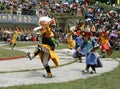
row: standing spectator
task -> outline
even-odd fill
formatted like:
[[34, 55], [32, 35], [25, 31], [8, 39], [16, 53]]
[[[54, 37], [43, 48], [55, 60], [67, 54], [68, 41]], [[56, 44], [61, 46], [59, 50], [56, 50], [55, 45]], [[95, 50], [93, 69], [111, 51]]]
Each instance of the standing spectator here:
[[10, 34], [7, 34], [7, 42], [10, 42]]
[[1, 8], [2, 13], [6, 12], [5, 11], [5, 8], [3, 4], [2, 3], [0, 10]]
[[82, 13], [80, 4], [77, 4], [77, 16], [82, 16]]
[[90, 4], [90, 0], [85, 0], [86, 6], [89, 6]]
[[17, 10], [17, 15], [21, 15], [22, 13], [22, 8], [18, 7]]
[[31, 40], [32, 42], [36, 42], [34, 41], [36, 40], [34, 35], [32, 35]]

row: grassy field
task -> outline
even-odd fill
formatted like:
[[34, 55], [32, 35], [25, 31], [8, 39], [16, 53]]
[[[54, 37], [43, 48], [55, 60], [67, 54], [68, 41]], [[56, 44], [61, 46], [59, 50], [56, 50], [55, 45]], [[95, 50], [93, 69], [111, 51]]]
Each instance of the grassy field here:
[[[26, 53], [25, 52], [16, 50], [11, 50], [11, 48], [9, 45], [5, 45], [5, 46], [0, 47], [0, 58], [6, 58], [16, 56], [22, 56]], [[17, 43], [16, 47], [20, 47], [31, 46], [38, 44], [36, 43], [28, 42], [26, 43]], [[6, 49], [6, 48], [10, 48], [10, 49]]]
[[[33, 46], [37, 46], [35, 45], [39, 44], [39, 42], [18, 42], [16, 45], [16, 47], [20, 47]], [[3, 46], [4, 47], [10, 47], [8, 43], [7, 45]]]
[[[19, 86], [10, 87], [4, 88], [0, 88], [1, 89], [120, 89], [120, 64], [117, 68], [110, 72], [102, 74], [99, 76], [97, 76], [85, 79], [80, 79], [73, 81], [65, 82], [61, 83], [57, 83], [41, 84], [25, 85]], [[116, 58], [120, 58], [120, 50], [114, 50], [113, 54], [109, 57]], [[66, 45], [61, 45], [57, 47], [57, 49], [66, 48], [67, 45], [65, 44]], [[2, 54], [1, 53], [4, 51], [0, 51], [0, 56], [0, 58]], [[26, 45], [24, 44], [24, 46], [29, 45], [29, 46], [32, 44], [26, 44]], [[23, 45], [23, 44], [19, 44], [21, 48], [21, 45]], [[1, 49], [5, 51], [4, 52], [7, 50], [3, 49]], [[16, 51], [15, 54], [18, 52], [15, 50], [13, 51]], [[10, 52], [9, 55], [11, 52], [10, 50]], [[68, 76], [70, 75], [65, 75]], [[14, 54], [13, 52], [12, 54]]]
[[0, 47], [0, 58], [5, 58], [17, 56], [22, 56], [26, 53], [24, 52], [15, 50], [11, 50], [5, 49]]

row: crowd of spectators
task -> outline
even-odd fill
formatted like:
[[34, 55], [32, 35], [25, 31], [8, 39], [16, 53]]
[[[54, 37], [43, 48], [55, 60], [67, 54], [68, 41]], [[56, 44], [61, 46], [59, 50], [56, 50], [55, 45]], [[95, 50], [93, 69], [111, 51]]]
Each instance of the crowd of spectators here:
[[1, 11], [0, 13], [3, 14], [10, 14], [25, 15], [35, 15], [39, 16], [48, 15], [50, 11], [51, 12], [56, 13], [56, 12], [61, 13], [69, 13], [74, 15], [75, 13], [76, 15], [76, 12], [78, 4], [82, 4], [85, 3], [83, 4], [87, 3], [83, 0], [75, 0], [74, 2], [70, 2], [70, 0], [65, 0], [64, 2], [62, 1], [57, 2], [57, 0], [56, 1], [52, 3], [46, 2], [41, 2], [40, 0], [36, 1], [38, 0], [31, 0], [28, 2], [22, 2], [23, 1], [21, 0], [21, 2], [15, 2], [17, 1], [11, 0], [13, 1], [9, 0], [1, 0], [0, 3], [0, 11]]
[[[46, 0], [46, 2], [41, 2], [41, 0], [27, 0], [30, 2], [25, 2], [25, 0], [0, 0], [0, 14], [6, 14], [21, 15], [25, 15], [40, 16], [46, 16], [52, 13], [67, 13], [72, 15], [76, 15], [77, 14], [76, 10], [77, 11], [78, 4], [82, 4], [85, 5], [85, 2], [82, 2], [85, 0], [76, 0], [73, 2], [70, 1], [72, 0], [62, 0], [58, 2], [56, 1], [58, 0], [54, 0], [54, 2], [50, 3], [49, 1], [51, 0]], [[18, 40], [25, 41], [29, 41], [31, 40], [31, 36], [30, 35], [25, 33], [26, 34], [22, 34], [19, 38]], [[0, 40], [5, 41], [9, 41], [10, 35], [1, 33], [0, 36]], [[39, 36], [34, 34], [34, 35], [36, 39], [36, 40], [40, 40], [38, 38]], [[64, 36], [60, 36], [61, 41], [65, 40], [64, 39]], [[61, 35], [63, 32], [61, 32], [62, 31], [58, 28], [60, 31]]]
[[91, 7], [91, 9], [89, 8], [86, 13], [87, 15], [85, 16], [85, 20], [80, 21], [80, 25], [83, 24], [84, 24], [85, 27], [83, 28], [78, 28], [86, 32], [89, 31], [93, 33], [93, 37], [94, 35], [96, 39], [97, 38], [100, 36], [101, 36], [102, 33], [106, 33], [108, 34], [107, 38], [108, 38], [112, 49], [120, 49], [120, 9], [106, 11], [104, 8], [99, 8]]

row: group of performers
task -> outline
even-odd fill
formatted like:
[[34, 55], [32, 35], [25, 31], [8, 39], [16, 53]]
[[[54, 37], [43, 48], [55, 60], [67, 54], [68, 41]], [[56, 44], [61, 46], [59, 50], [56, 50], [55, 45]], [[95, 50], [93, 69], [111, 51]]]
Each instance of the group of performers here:
[[[68, 48], [70, 48], [71, 50], [71, 48], [75, 49], [74, 54], [73, 52], [73, 57], [76, 58], [78, 58], [81, 63], [82, 61], [82, 57], [85, 56], [86, 58], [86, 66], [85, 70], [81, 71], [84, 73], [89, 73], [89, 69], [91, 66], [92, 70], [90, 73], [96, 73], [96, 67], [101, 67], [103, 66], [100, 60], [100, 57], [104, 58], [105, 57], [105, 53], [106, 53], [110, 56], [112, 54], [112, 50], [110, 45], [108, 35], [109, 33], [103, 29], [101, 29], [101, 32], [97, 32], [95, 29], [94, 25], [86, 24], [84, 22], [80, 22], [80, 23], [76, 25], [74, 29], [70, 28], [67, 34], [68, 35], [70, 36], [67, 38]], [[98, 51], [100, 48], [101, 56], [98, 54]], [[70, 34], [71, 32], [71, 36]]]
[[[105, 57], [105, 53], [106, 51], [108, 55], [111, 55], [112, 51], [109, 43], [108, 32], [107, 32], [103, 29], [100, 30], [98, 34], [97, 31], [96, 33], [94, 25], [85, 24], [82, 22], [81, 22], [75, 26], [69, 27], [67, 35], [67, 41], [69, 50], [70, 49], [75, 49], [73, 56], [74, 58], [78, 58], [81, 63], [82, 61], [82, 57], [85, 56], [86, 58], [86, 66], [84, 70], [81, 72], [86, 73], [96, 73], [96, 67], [101, 67], [103, 66], [100, 60], [100, 57], [98, 54], [97, 50], [100, 49], [101, 49], [102, 56], [101, 57]], [[59, 58], [57, 54], [55, 53], [56, 43], [58, 44], [58, 40], [57, 42], [54, 37], [55, 35], [52, 29], [53, 21], [54, 23], [53, 19], [52, 19], [48, 17], [40, 17], [39, 22], [38, 20], [39, 27], [36, 27], [35, 30], [39, 30], [42, 43], [38, 44], [38, 45], [35, 50], [34, 50], [32, 54], [29, 52], [28, 51], [27, 55], [30, 60], [34, 59], [38, 54], [39, 56], [39, 57], [46, 71], [46, 74], [43, 74], [43, 77], [47, 77], [50, 78], [53, 76], [51, 70], [50, 66], [49, 65], [49, 60], [51, 59], [57, 67], [58, 65], [59, 67]], [[16, 46], [17, 36], [18, 32], [16, 30], [13, 34], [10, 45], [11, 45], [12, 49]], [[91, 67], [92, 71], [89, 72], [89, 68]], [[97, 35], [95, 34], [97, 33]]]
[[[86, 65], [85, 70], [81, 71], [84, 73], [96, 73], [96, 67], [103, 67], [103, 66], [100, 60], [100, 56], [98, 54], [97, 50], [100, 49], [101, 49], [102, 57], [105, 57], [105, 52], [107, 52], [109, 56], [111, 53], [108, 51], [110, 50], [110, 46], [108, 37], [108, 33], [106, 32], [102, 29], [100, 33], [99, 31], [99, 35], [96, 35], [95, 29], [94, 26], [86, 25], [82, 22], [79, 23], [81, 24], [79, 24], [74, 27], [69, 27], [67, 35], [68, 48], [71, 49], [75, 49], [75, 53], [74, 51], [73, 56], [75, 58], [77, 57], [82, 63], [82, 57], [85, 56], [86, 56]], [[40, 36], [42, 40], [42, 43], [38, 45], [32, 54], [31, 55], [29, 51], [27, 54], [30, 60], [32, 60], [35, 56], [39, 55], [41, 61], [45, 69], [47, 74], [42, 75], [45, 77], [49, 77], [49, 78], [53, 76], [51, 70], [51, 69], [48, 62], [49, 62], [50, 58], [53, 61], [56, 66], [59, 66], [59, 59], [58, 55], [54, 52], [56, 46], [55, 45], [56, 40], [54, 38], [54, 32], [52, 30], [52, 22], [53, 22], [51, 18], [47, 17], [41, 17], [38, 22], [39, 23], [39, 27], [38, 28], [34, 28], [40, 30]], [[92, 71], [89, 72], [89, 68], [91, 67]], [[74, 34], [74, 38], [73, 36]]]
[[[96, 67], [101, 67], [103, 66], [100, 60], [100, 56], [98, 54], [98, 49], [101, 49], [101, 57], [105, 57], [105, 53], [106, 51], [108, 55], [110, 55], [112, 54], [112, 50], [110, 45], [108, 36], [109, 32], [104, 30], [102, 27], [97, 31], [95, 29], [94, 25], [89, 24], [85, 24], [85, 23], [81, 21], [78, 25], [77, 23], [76, 26], [75, 26], [70, 27], [69, 25], [68, 31], [66, 37], [67, 35], [67, 41], [69, 50], [70, 49], [75, 49], [73, 56], [74, 58], [78, 58], [81, 63], [82, 61], [82, 57], [85, 56], [86, 58], [86, 65], [85, 70], [81, 71], [84, 73], [96, 73]], [[38, 20], [39, 27], [34, 28], [38, 30], [39, 30], [42, 43], [38, 44], [38, 45], [35, 50], [34, 50], [32, 54], [29, 51], [27, 54], [29, 59], [31, 60], [38, 55], [39, 55], [41, 61], [46, 71], [46, 74], [42, 75], [45, 77], [51, 77], [53, 76], [51, 70], [51, 69], [48, 62], [49, 62], [50, 58], [53, 61], [56, 66], [59, 66], [59, 58], [57, 54], [56, 54], [54, 50], [55, 50], [56, 46], [55, 44], [58, 44], [58, 42], [54, 37], [55, 35], [52, 29], [52, 27], [54, 23], [53, 19], [48, 17], [40, 17], [39, 22]], [[10, 44], [12, 49], [16, 46], [17, 37], [17, 33], [18, 34], [20, 33], [16, 30], [13, 34]], [[89, 68], [91, 67], [92, 71], [89, 72]]]

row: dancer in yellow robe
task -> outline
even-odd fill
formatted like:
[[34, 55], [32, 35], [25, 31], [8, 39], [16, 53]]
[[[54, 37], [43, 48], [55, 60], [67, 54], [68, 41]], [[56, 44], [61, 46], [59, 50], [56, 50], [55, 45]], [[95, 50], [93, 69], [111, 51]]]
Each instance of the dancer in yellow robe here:
[[104, 58], [105, 57], [105, 53], [106, 51], [109, 57], [112, 53], [114, 51], [112, 50], [109, 42], [108, 33], [107, 32], [103, 32], [102, 34], [101, 32], [101, 41], [100, 39], [101, 50], [102, 56], [100, 56]]
[[13, 34], [12, 39], [11, 37], [10, 45], [12, 49], [13, 51], [13, 49], [16, 45], [17, 37], [17, 33], [16, 30]]
[[67, 45], [68, 43], [67, 47], [70, 49], [74, 49], [75, 47], [75, 40], [73, 40], [74, 31], [72, 30], [75, 28], [71, 27], [68, 31], [67, 36]]
[[10, 45], [12, 49], [12, 51], [15, 46], [16, 46], [18, 34], [21, 34], [20, 30], [18, 29], [20, 28], [16, 28], [16, 31], [14, 31], [10, 42]]
[[41, 32], [42, 43], [38, 45], [38, 46], [32, 54], [32, 56], [30, 56], [30, 53], [27, 53], [28, 56], [31, 61], [35, 56], [39, 55], [39, 56], [44, 67], [47, 73], [48, 74], [44, 74], [43, 77], [50, 77], [48, 78], [52, 77], [52, 75], [50, 67], [48, 63], [51, 58], [52, 60], [56, 66], [59, 66], [59, 60], [58, 55], [54, 52], [55, 48], [55, 45], [53, 41], [52, 40], [52, 39], [54, 36], [53, 32], [52, 32], [50, 27], [52, 19], [48, 17], [41, 17], [39, 20], [39, 25], [43, 26], [42, 27], [40, 32]]

